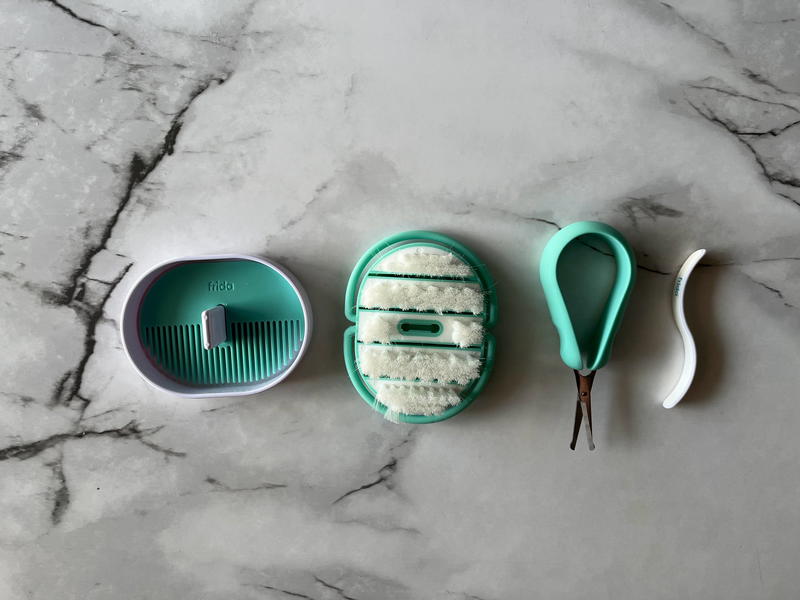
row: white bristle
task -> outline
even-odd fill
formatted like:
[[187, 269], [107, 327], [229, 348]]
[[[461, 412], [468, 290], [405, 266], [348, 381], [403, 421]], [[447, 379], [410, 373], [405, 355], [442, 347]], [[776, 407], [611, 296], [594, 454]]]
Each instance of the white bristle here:
[[435, 253], [418, 247], [410, 250], [398, 251], [386, 257], [379, 265], [379, 269], [386, 272], [402, 274], [410, 274], [432, 276], [457, 277], [469, 277], [474, 274], [472, 268], [450, 253]]
[[387, 343], [398, 334], [397, 325], [397, 319], [391, 319], [379, 316], [368, 318], [361, 318], [358, 328], [358, 340], [364, 342], [374, 342]]
[[413, 415], [423, 415], [428, 416], [440, 414], [449, 408], [460, 403], [462, 398], [452, 386], [437, 386], [389, 383], [382, 383], [377, 386], [376, 400], [388, 408], [384, 417], [393, 422], [399, 422], [398, 414]]
[[477, 322], [467, 322], [455, 321], [452, 325], [452, 341], [462, 348], [479, 344], [483, 341], [484, 331], [483, 326]]
[[453, 312], [479, 314], [483, 311], [484, 299], [482, 292], [477, 288], [466, 285], [453, 285], [399, 281], [388, 279], [372, 279], [362, 288], [361, 305], [367, 308], [414, 310], [430, 310], [440, 314], [444, 312]]
[[457, 351], [429, 351], [418, 349], [408, 350], [382, 346], [362, 347], [359, 357], [359, 369], [365, 375], [372, 378], [387, 377], [394, 379], [448, 382], [465, 384], [478, 377], [481, 363], [478, 357], [470, 353]]

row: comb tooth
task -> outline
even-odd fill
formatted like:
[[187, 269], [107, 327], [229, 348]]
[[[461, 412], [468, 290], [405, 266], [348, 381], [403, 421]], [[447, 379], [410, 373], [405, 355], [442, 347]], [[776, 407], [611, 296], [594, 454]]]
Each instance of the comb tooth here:
[[200, 360], [201, 354], [198, 352], [197, 337], [198, 326], [193, 324], [191, 332], [191, 342], [193, 350], [193, 366], [195, 375], [193, 380], [197, 383], [202, 383], [202, 372]]
[[277, 373], [280, 369], [280, 365], [279, 348], [280, 340], [279, 325], [277, 321], [272, 321], [273, 335], [273, 341], [272, 345], [273, 359], [273, 374]]
[[282, 345], [283, 357], [284, 357], [283, 364], [283, 368], [287, 367], [289, 360], [289, 351], [290, 347], [289, 334], [289, 321], [284, 320], [283, 322], [284, 340]]
[[163, 342], [162, 357], [162, 364], [164, 369], [169, 372], [171, 371], [170, 359], [171, 357], [169, 341], [169, 332], [167, 326], [161, 326], [161, 334]]
[[289, 333], [289, 325], [290, 321], [284, 321], [283, 324], [283, 365], [285, 369], [289, 364], [289, 360], [292, 355], [291, 351], [292, 347], [292, 339]]
[[181, 376], [181, 354], [178, 339], [178, 325], [170, 325], [170, 336], [172, 341], [173, 351], [173, 358], [174, 364], [173, 375], [180, 380]]
[[173, 373], [179, 380], [181, 377], [181, 355], [178, 334], [178, 325], [170, 325], [170, 336], [172, 340], [174, 359], [174, 369]]
[[[208, 355], [209, 383], [219, 383], [219, 370], [217, 367], [217, 348], [215, 347], [205, 351], [205, 345], [203, 349]], [[201, 331], [201, 336], [202, 334], [202, 328]]]
[[231, 348], [231, 376], [233, 377], [233, 381], [237, 383], [239, 382], [239, 336], [237, 332], [239, 328], [235, 327], [233, 328], [234, 334], [234, 338], [235, 342]]
[[222, 383], [229, 383], [229, 378], [227, 368], [226, 354], [224, 346], [218, 346], [220, 366], [220, 371], [222, 375]]
[[275, 365], [275, 370], [277, 374], [282, 368], [282, 354], [281, 350], [282, 346], [282, 337], [281, 322], [276, 320], [275, 325], [276, 336], [275, 339], [275, 354], [276, 358]]
[[251, 381], [255, 381], [258, 380], [257, 367], [257, 351], [254, 322], [249, 322], [248, 325], [249, 342], [250, 352]]
[[271, 329], [271, 322], [265, 322], [264, 325], [266, 341], [265, 353], [266, 357], [267, 369], [267, 376], [272, 376], [273, 367], [272, 354], [273, 337]]
[[[203, 371], [203, 383], [207, 384], [211, 383], [211, 373], [209, 356], [209, 352], [203, 347], [202, 351]], [[202, 341], [202, 334], [200, 329], [198, 329], [198, 342], [201, 343]]]
[[189, 336], [191, 325], [186, 325], [182, 330], [183, 343], [185, 347], [186, 371], [186, 377], [189, 382], [194, 381], [193, 364], [193, 350]]
[[284, 351], [285, 345], [285, 334], [284, 321], [278, 321], [279, 339], [279, 346], [278, 344], [279, 359], [278, 366], [279, 370], [283, 370], [285, 363], [285, 355]]
[[244, 335], [243, 328], [241, 323], [237, 323], [237, 341], [238, 339], [237, 348], [237, 373], [239, 383], [246, 381]]
[[258, 322], [253, 322], [252, 325], [253, 345], [254, 355], [254, 377], [256, 381], [260, 380], [264, 377], [261, 373], [261, 356], [260, 339]]
[[185, 379], [184, 375], [185, 355], [183, 351], [182, 345], [181, 324], [173, 325], [174, 336], [176, 341], [175, 345], [176, 349], [176, 358], [177, 366], [176, 375], [181, 379]]
[[180, 349], [181, 367], [181, 377], [184, 381], [188, 379], [187, 347], [185, 341], [185, 326], [182, 324], [178, 326], [178, 336]]
[[275, 341], [274, 345], [275, 353], [275, 362], [274, 367], [276, 373], [280, 371], [281, 367], [281, 356], [280, 352], [281, 338], [280, 324], [279, 320], [274, 322], [275, 336]]
[[216, 348], [213, 348], [208, 351], [210, 365], [211, 377], [211, 383], [213, 384], [218, 383], [218, 376], [216, 360]]
[[253, 322], [254, 341], [256, 353], [256, 375], [258, 380], [262, 380], [264, 377], [263, 373], [262, 360], [263, 349], [261, 341], [260, 326], [260, 322]]
[[219, 366], [220, 378], [220, 384], [228, 383], [228, 379], [226, 370], [225, 357], [224, 347], [220, 346], [217, 346], [217, 358]]
[[218, 346], [214, 348], [215, 360], [218, 375], [217, 380], [218, 383], [225, 383], [225, 378], [223, 368], [222, 355], [221, 348]]
[[238, 330], [238, 323], [232, 323], [231, 328], [233, 339], [231, 359], [232, 365], [231, 376], [233, 383], [238, 383], [240, 380], [238, 371], [239, 363], [240, 340]]
[[284, 357], [284, 369], [288, 364], [289, 360], [291, 356], [291, 346], [292, 342], [291, 331], [291, 321], [287, 320], [283, 321], [284, 337], [283, 349]]
[[216, 375], [214, 365], [214, 355], [212, 349], [204, 349], [204, 350], [208, 365], [208, 383], [212, 384], [216, 383]]
[[272, 362], [270, 359], [270, 355], [272, 343], [272, 336], [269, 331], [269, 321], [262, 323], [264, 330], [264, 361], [266, 369], [267, 377], [272, 377]]
[[[203, 371], [203, 383], [208, 385], [211, 381], [210, 368], [209, 354], [207, 350], [203, 347], [201, 351]], [[201, 328], [198, 332], [198, 342], [202, 343], [202, 331]]]
[[227, 380], [229, 383], [233, 382], [232, 365], [232, 358], [231, 354], [232, 350], [231, 346], [225, 346], [225, 354], [226, 368]]
[[243, 323], [244, 341], [244, 355], [245, 359], [244, 363], [245, 373], [245, 381], [249, 383], [252, 379], [251, 364], [252, 357], [251, 356], [251, 351], [249, 329], [249, 323]]
[[194, 325], [190, 324], [187, 326], [185, 334], [187, 346], [187, 356], [189, 376], [189, 381], [193, 383], [197, 382], [196, 357], [196, 349], [193, 340], [193, 335]]
[[154, 337], [154, 357], [158, 365], [161, 365], [162, 361], [162, 354], [160, 334], [160, 330], [158, 327], [154, 327], [153, 335]]
[[159, 348], [159, 363], [162, 368], [166, 370], [167, 368], [167, 348], [165, 331], [163, 326], [158, 326]]
[[167, 328], [168, 345], [169, 349], [170, 365], [170, 370], [171, 374], [176, 375], [178, 371], [178, 354], [176, 350], [175, 343], [175, 335], [174, 326], [170, 324]]
[[252, 349], [250, 346], [250, 323], [245, 323], [244, 326], [245, 337], [244, 354], [244, 367], [247, 379], [247, 381], [253, 381], [252, 356]]
[[176, 374], [179, 378], [183, 378], [183, 366], [185, 358], [181, 346], [180, 326], [176, 325], [172, 326], [176, 358], [175, 356], [176, 364]]
[[159, 326], [159, 335], [161, 347], [160, 359], [160, 363], [162, 367], [165, 371], [169, 371], [169, 357], [168, 338], [166, 326]]
[[257, 326], [258, 330], [258, 363], [259, 373], [261, 373], [261, 379], [264, 379], [267, 375], [266, 354], [267, 341], [264, 335], [264, 321], [259, 321]]

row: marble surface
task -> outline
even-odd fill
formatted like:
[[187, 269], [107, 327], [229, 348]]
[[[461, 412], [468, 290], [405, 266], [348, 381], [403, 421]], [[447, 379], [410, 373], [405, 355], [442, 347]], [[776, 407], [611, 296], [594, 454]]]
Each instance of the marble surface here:
[[[743, 0], [484, 2], [271, 2], [266, 0], [126, 2], [119, 0], [0, 0], [0, 336], [0, 599], [274, 599], [790, 598], [800, 589], [800, 401], [800, 126], [800, 13], [796, 2]], [[484, 258], [496, 278], [501, 311], [497, 368], [484, 394], [458, 417], [431, 427], [386, 423], [357, 397], [346, 376], [341, 355], [344, 286], [355, 260], [378, 238], [411, 227], [438, 230], [462, 239]], [[318, 322], [310, 353], [291, 377], [275, 389], [252, 397], [187, 401], [158, 392], [137, 376], [120, 347], [118, 317], [127, 289], [154, 263], [183, 254], [251, 252], [281, 260], [305, 282]], [[575, 390], [571, 372], [561, 364], [534, 268], [543, 244], [558, 227], [586, 218], [617, 225], [635, 246], [640, 263], [637, 287], [609, 365], [598, 374], [594, 390], [597, 452], [568, 450]], [[685, 402], [670, 412], [659, 406], [678, 374], [682, 350], [668, 310], [672, 272], [698, 246], [710, 249], [688, 289], [689, 315], [701, 352], [697, 379]]]

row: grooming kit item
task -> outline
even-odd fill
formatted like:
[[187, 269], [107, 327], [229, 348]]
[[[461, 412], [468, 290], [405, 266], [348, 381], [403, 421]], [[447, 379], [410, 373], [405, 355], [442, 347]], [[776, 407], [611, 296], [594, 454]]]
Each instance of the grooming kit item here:
[[471, 403], [487, 382], [494, 361], [495, 339], [489, 331], [496, 321], [497, 305], [493, 281], [486, 268], [471, 251], [455, 240], [437, 233], [422, 231], [412, 231], [391, 236], [369, 249], [352, 272], [345, 295], [345, 316], [355, 324], [346, 330], [344, 337], [344, 357], [349, 377], [362, 398], [375, 410], [394, 422], [429, 423], [444, 420], [458, 413]]
[[563, 363], [574, 370], [578, 391], [572, 440], [569, 448], [574, 450], [581, 423], [585, 415], [585, 426], [589, 450], [594, 449], [592, 430], [591, 393], [595, 372], [606, 364], [635, 280], [636, 263], [634, 255], [627, 242], [617, 230], [603, 223], [587, 221], [574, 223], [560, 230], [549, 240], [543, 251], [540, 262], [540, 278], [551, 317], [560, 337], [560, 352]]
[[233, 254], [184, 258], [169, 261], [153, 268], [134, 285], [125, 303], [121, 323], [123, 345], [131, 361], [144, 378], [160, 389], [185, 397], [233, 396], [256, 393], [271, 387], [283, 380], [296, 366], [308, 347], [312, 328], [311, 308], [301, 285], [286, 269], [268, 260], [251, 256]]
[[699, 249], [691, 254], [680, 268], [677, 274], [672, 291], [672, 304], [674, 320], [682, 339], [684, 351], [684, 358], [681, 373], [674, 387], [663, 403], [664, 408], [671, 408], [680, 402], [690, 387], [696, 370], [697, 356], [695, 343], [685, 317], [684, 304], [685, 289], [690, 275], [695, 267], [706, 253], [706, 249]]

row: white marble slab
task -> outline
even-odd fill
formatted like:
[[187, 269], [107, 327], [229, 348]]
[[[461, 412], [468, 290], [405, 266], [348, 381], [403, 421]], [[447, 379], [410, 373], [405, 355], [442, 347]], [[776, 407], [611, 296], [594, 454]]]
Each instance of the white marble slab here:
[[[275, 599], [790, 598], [800, 589], [800, 446], [797, 442], [800, 333], [800, 13], [795, 2], [583, 1], [517, 2], [143, 2], [60, 0], [1, 0], [0, 16], [0, 336], [0, 597], [4, 599]], [[352, 266], [367, 246], [386, 235], [415, 227], [455, 235], [485, 259], [497, 281], [501, 313], [496, 371], [484, 394], [459, 417], [433, 426], [393, 426], [368, 409], [349, 384], [341, 356], [344, 287]], [[304, 281], [316, 312], [318, 328], [308, 357], [290, 378], [272, 391], [244, 399], [183, 401], [155, 391], [137, 376], [121, 351], [117, 319], [132, 281], [157, 262], [180, 255], [228, 252], [257, 253], [282, 261]], [[558, 227], [582, 219], [600, 219], [621, 229], [638, 251], [640, 278], [610, 364], [598, 374], [594, 389], [596, 453], [568, 451], [574, 396], [572, 373], [561, 364], [534, 268], [542, 246]], [[669, 413], [659, 405], [680, 370], [681, 346], [669, 313], [670, 274], [698, 246], [710, 249], [687, 292], [700, 355], [698, 378], [684, 403]]]

